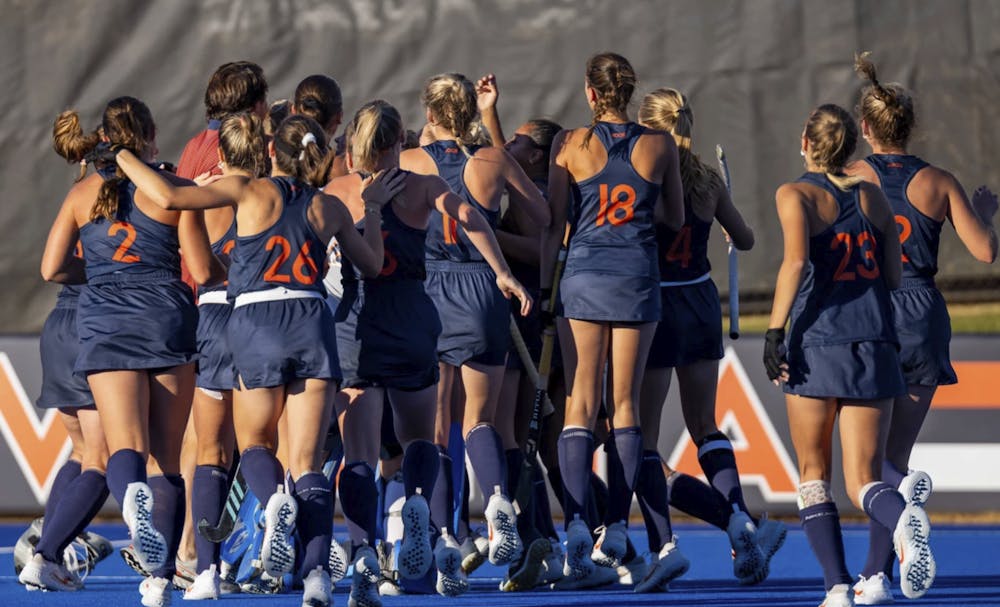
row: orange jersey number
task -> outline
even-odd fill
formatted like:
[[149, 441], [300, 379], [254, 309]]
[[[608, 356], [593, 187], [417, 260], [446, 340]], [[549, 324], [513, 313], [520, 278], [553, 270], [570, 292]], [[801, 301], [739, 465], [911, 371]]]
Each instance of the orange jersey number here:
[[134, 244], [137, 234], [135, 229], [130, 223], [119, 221], [110, 225], [107, 234], [109, 237], [113, 237], [123, 230], [125, 233], [125, 237], [112, 257], [113, 261], [124, 263], [135, 263], [141, 260], [139, 255], [131, 254], [128, 252], [130, 247]]
[[609, 184], [601, 184], [599, 188], [600, 204], [595, 224], [600, 227], [606, 223], [616, 226], [629, 222], [634, 216], [634, 205], [636, 201], [636, 191], [628, 184], [619, 184], [610, 189], [609, 196]]
[[[876, 278], [881, 274], [875, 258], [875, 239], [868, 231], [858, 234], [854, 239], [849, 233], [837, 233], [831, 242], [830, 249], [835, 250], [843, 248], [843, 256], [834, 275], [834, 281], [854, 281], [859, 274], [862, 278], [871, 280]], [[855, 241], [863, 262], [855, 264], [853, 272], [847, 269], [853, 257]]]
[[[902, 215], [895, 215], [895, 221], [899, 229], [899, 237], [901, 246], [912, 234], [912, 225], [908, 218]], [[909, 263], [909, 258], [904, 252], [901, 256], [901, 261], [904, 263]]]
[[263, 277], [264, 281], [290, 284], [293, 275], [297, 282], [303, 285], [311, 285], [316, 282], [319, 272], [315, 262], [309, 255], [311, 244], [307, 241], [302, 245], [292, 265], [291, 274], [286, 271], [281, 273], [282, 267], [291, 255], [292, 246], [285, 237], [279, 235], [271, 236], [264, 248], [269, 251], [279, 246], [281, 250], [272, 265], [264, 272]]
[[442, 227], [443, 231], [444, 241], [446, 245], [454, 245], [459, 244], [458, 227], [457, 221], [446, 215], [442, 215], [442, 219], [443, 223]]
[[691, 250], [691, 226], [683, 226], [677, 234], [665, 256], [666, 261], [671, 262], [679, 262], [682, 268], [687, 268], [692, 257]]

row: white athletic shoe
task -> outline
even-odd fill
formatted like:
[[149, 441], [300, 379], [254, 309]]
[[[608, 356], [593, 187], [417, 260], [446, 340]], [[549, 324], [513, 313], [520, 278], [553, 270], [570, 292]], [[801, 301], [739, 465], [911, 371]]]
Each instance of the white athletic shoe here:
[[34, 555], [34, 550], [40, 538], [44, 519], [40, 517], [33, 520], [27, 529], [20, 536], [15, 545], [13, 553], [13, 559], [15, 571], [15, 575], [19, 575], [21, 571], [29, 561], [31, 561]]
[[735, 512], [731, 515], [727, 528], [727, 534], [729, 538], [732, 550], [733, 566], [734, 575], [740, 583], [745, 585], [758, 583], [764, 580], [768, 574], [768, 561], [758, 543], [756, 527], [749, 516], [743, 512]]
[[295, 562], [295, 549], [291, 540], [291, 536], [295, 529], [295, 524], [297, 516], [297, 504], [293, 497], [280, 490], [269, 498], [265, 510], [264, 518], [265, 524], [260, 557], [264, 571], [274, 577], [278, 578], [292, 570]]
[[679, 550], [677, 546], [677, 538], [673, 537], [671, 541], [664, 545], [657, 555], [653, 555], [653, 561], [650, 565], [644, 578], [634, 588], [635, 593], [649, 593], [666, 591], [670, 582], [687, 572], [690, 566], [690, 562]]
[[500, 585], [500, 590], [507, 592], [526, 591], [531, 590], [537, 586], [542, 573], [542, 569], [546, 558], [552, 550], [550, 542], [547, 538], [537, 537], [528, 547], [521, 558], [511, 564], [506, 575]]
[[196, 576], [194, 580], [185, 590], [182, 596], [183, 600], [201, 600], [218, 599], [220, 594], [220, 579], [215, 564], [212, 564], [209, 568], [203, 571]]
[[[592, 559], [593, 543], [589, 528], [585, 522], [579, 519], [575, 519], [569, 525], [567, 529], [566, 551], [565, 562], [563, 569], [563, 582], [569, 584], [575, 582], [581, 582], [590, 578], [594, 573], [597, 567]], [[617, 579], [617, 572], [614, 577]]]
[[615, 568], [622, 565], [627, 549], [627, 526], [622, 522], [617, 522], [606, 526], [602, 526], [597, 529], [599, 536], [593, 547], [591, 558], [594, 563], [599, 566]]
[[926, 472], [918, 470], [911, 470], [901, 481], [898, 489], [908, 504], [910, 504], [922, 507], [927, 501], [933, 489], [933, 485], [932, 480]]
[[141, 596], [141, 603], [146, 607], [169, 607], [172, 600], [173, 585], [170, 579], [150, 576], [144, 579], [140, 585], [139, 589]]
[[889, 581], [882, 571], [870, 577], [859, 576], [859, 581], [853, 585], [855, 603], [859, 605], [877, 605], [890, 604], [894, 602], [890, 587]]
[[837, 584], [830, 589], [827, 593], [824, 602], [818, 607], [854, 607], [855, 604], [852, 595], [850, 584]]
[[179, 557], [175, 557], [175, 573], [172, 580], [175, 588], [185, 590], [190, 587], [198, 576], [197, 569], [197, 559], [187, 561], [183, 560]]
[[331, 582], [335, 584], [346, 577], [350, 563], [347, 552], [341, 543], [332, 537], [328, 562], [330, 573]]
[[468, 535], [461, 545], [460, 549], [462, 556], [462, 569], [468, 575], [472, 573], [482, 565], [488, 557], [489, 551], [489, 541], [478, 533], [474, 531], [470, 530]]
[[649, 565], [644, 555], [637, 552], [630, 542], [629, 543], [622, 564], [615, 568], [619, 578], [619, 584], [627, 586], [634, 586], [645, 578], [649, 569]]
[[912, 599], [919, 598], [925, 594], [932, 584], [936, 574], [936, 564], [929, 546], [930, 524], [925, 511], [920, 506], [908, 505], [904, 510], [897, 524], [893, 534], [894, 547], [900, 564], [900, 586], [905, 597]]
[[417, 493], [408, 498], [404, 504], [402, 511], [403, 535], [398, 558], [398, 570], [401, 577], [408, 579], [418, 579], [424, 576], [434, 560], [434, 555], [430, 545], [429, 530], [429, 510], [427, 501], [421, 494]]
[[30, 589], [37, 589], [55, 591], [76, 591], [83, 587], [77, 576], [69, 572], [63, 564], [45, 560], [40, 553], [35, 555], [25, 563], [18, 576], [18, 581]]
[[521, 557], [524, 548], [521, 539], [518, 534], [516, 516], [513, 506], [509, 499], [497, 493], [490, 497], [484, 515], [488, 524], [489, 556], [490, 562], [495, 565], [505, 565], [516, 561]]
[[440, 595], [448, 597], [457, 597], [468, 591], [469, 587], [468, 579], [461, 567], [462, 559], [458, 544], [454, 538], [446, 533], [444, 533], [438, 538], [434, 552], [437, 574], [436, 590]]
[[353, 566], [352, 583], [348, 605], [350, 607], [383, 607], [379, 591], [379, 583], [382, 577], [378, 558], [374, 549], [368, 545], [364, 545], [355, 552]]
[[303, 579], [303, 592], [302, 607], [327, 607], [333, 604], [332, 585], [329, 573], [319, 566], [315, 568]]
[[141, 568], [146, 571], [152, 571], [162, 566], [166, 559], [167, 547], [166, 542], [162, 534], [154, 527], [152, 518], [153, 506], [153, 494], [149, 486], [143, 482], [133, 482], [128, 485], [122, 507], [124, 520], [128, 527], [132, 541], [134, 554]]
[[563, 565], [565, 558], [565, 554], [562, 543], [557, 540], [549, 540], [550, 544], [550, 551], [543, 561], [538, 582], [538, 586], [548, 585], [554, 583], [563, 578]]

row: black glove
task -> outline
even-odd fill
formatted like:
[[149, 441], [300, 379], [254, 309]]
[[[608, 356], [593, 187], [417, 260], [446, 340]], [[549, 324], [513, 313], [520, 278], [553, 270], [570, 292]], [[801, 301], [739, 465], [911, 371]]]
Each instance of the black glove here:
[[552, 288], [542, 288], [540, 291], [538, 303], [539, 316], [542, 328], [550, 327], [555, 325], [555, 315], [550, 311], [552, 294]]
[[94, 149], [85, 156], [85, 160], [96, 165], [111, 165], [115, 164], [117, 154], [122, 150], [126, 149], [124, 145], [105, 142], [100, 142]]
[[783, 371], [781, 366], [787, 363], [786, 354], [786, 348], [784, 342], [785, 336], [785, 332], [784, 328], [771, 328], [766, 331], [765, 336], [765, 345], [763, 358], [763, 362], [769, 379], [773, 381], [778, 379], [781, 375]]

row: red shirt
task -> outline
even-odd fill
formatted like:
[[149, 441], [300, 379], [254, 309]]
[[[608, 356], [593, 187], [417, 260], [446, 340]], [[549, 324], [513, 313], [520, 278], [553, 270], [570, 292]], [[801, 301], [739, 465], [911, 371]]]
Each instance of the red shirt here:
[[[181, 177], [192, 180], [197, 176], [207, 172], [214, 174], [221, 174], [221, 170], [218, 166], [219, 162], [218, 150], [220, 121], [210, 120], [205, 130], [199, 133], [188, 142], [183, 150], [177, 167], [176, 174]], [[183, 281], [196, 291], [196, 285], [182, 260], [181, 267]]]

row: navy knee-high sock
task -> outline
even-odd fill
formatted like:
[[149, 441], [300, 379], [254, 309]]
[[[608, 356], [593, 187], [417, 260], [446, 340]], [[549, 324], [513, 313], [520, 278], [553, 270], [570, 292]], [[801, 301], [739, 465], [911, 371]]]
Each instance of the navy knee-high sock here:
[[402, 465], [403, 478], [406, 498], [410, 497], [419, 489], [424, 497], [430, 502], [440, 467], [438, 449], [432, 442], [424, 440], [415, 440], [405, 449]]
[[890, 462], [887, 460], [883, 460], [882, 467], [882, 480], [897, 489], [901, 483], [902, 479], [906, 476], [906, 473], [899, 470]]
[[583, 428], [566, 428], [560, 434], [557, 445], [560, 469], [562, 473], [564, 488], [564, 500], [563, 507], [567, 529], [570, 522], [576, 518], [584, 518], [586, 504], [590, 490], [590, 482], [592, 455], [594, 443], [594, 437], [592, 432]]
[[175, 572], [175, 560], [183, 529], [185, 514], [185, 487], [181, 475], [160, 475], [149, 478], [148, 482], [154, 498], [153, 513], [153, 522], [155, 527], [163, 536], [167, 544], [167, 557], [163, 565], [150, 573], [152, 577], [171, 579]]
[[534, 475], [533, 487], [534, 511], [534, 525], [536, 529], [546, 537], [551, 539], [558, 540], [558, 535], [555, 529], [550, 506], [546, 481], [540, 466], [537, 465], [532, 468]]
[[628, 521], [630, 508], [642, 458], [642, 437], [638, 426], [613, 429], [606, 444], [608, 455], [608, 490], [609, 496], [605, 524]]
[[442, 530], [446, 530], [448, 534], [454, 536], [454, 477], [452, 473], [453, 463], [445, 448], [439, 448], [438, 459], [440, 468], [430, 503], [430, 514], [432, 523], [435, 530], [435, 535]]
[[[471, 482], [467, 472], [467, 466], [461, 465], [462, 476], [461, 494], [457, 500], [453, 499], [453, 503], [458, 502], [458, 511], [454, 514], [455, 528], [455, 539], [461, 545], [468, 537], [470, 533], [470, 507], [469, 503], [470, 499]], [[453, 480], [455, 477], [453, 463]]]
[[90, 522], [107, 499], [108, 493], [105, 475], [95, 470], [86, 470], [62, 488], [62, 496], [58, 503], [47, 516], [42, 533], [35, 551], [43, 555], [46, 560], [61, 563], [63, 550]]
[[829, 590], [836, 584], [852, 584], [852, 579], [846, 567], [844, 546], [838, 510], [834, 502], [824, 502], [798, 510], [801, 524], [811, 547], [823, 570], [825, 589]]
[[[228, 473], [226, 469], [219, 466], [209, 465], [198, 465], [195, 470], [192, 491], [191, 506], [193, 522], [196, 524], [203, 519], [215, 524], [221, 516], [227, 495], [228, 483]], [[199, 533], [195, 533], [195, 544], [197, 559], [197, 572], [200, 573], [208, 569], [211, 565], [219, 562], [221, 544], [209, 541]]]
[[669, 501], [666, 481], [663, 472], [660, 454], [654, 450], [645, 450], [643, 454], [643, 458], [635, 491], [645, 523], [649, 550], [654, 553], [658, 553], [662, 548], [664, 544], [672, 540], [672, 532], [669, 511]]
[[471, 487], [468, 475], [466, 461], [466, 447], [461, 422], [452, 422], [449, 429], [448, 445], [446, 449], [448, 455], [451, 459], [451, 522], [456, 541], [460, 544], [469, 536], [469, 496]]
[[81, 473], [81, 462], [69, 458], [60, 468], [53, 481], [46, 503], [44, 513], [44, 518], [42, 530], [43, 535], [48, 521], [53, 514], [58, 503], [67, 493], [66, 489]]
[[242, 452], [240, 468], [248, 487], [259, 501], [262, 507], [266, 507], [268, 500], [276, 491], [278, 486], [284, 484], [285, 474], [280, 463], [272, 452], [268, 448], [261, 446], [249, 448]]
[[366, 543], [370, 546], [375, 547], [378, 506], [379, 499], [374, 470], [364, 461], [355, 461], [347, 464], [340, 475], [339, 490], [341, 504], [352, 544], [356, 548]]
[[884, 482], [874, 482], [863, 488], [862, 503], [865, 511], [871, 519], [869, 534], [870, 538], [869, 550], [862, 576], [870, 577], [880, 571], [891, 573], [894, 550], [892, 535], [906, 505], [904, 499], [892, 485]]
[[748, 509], [745, 503], [734, 454], [730, 440], [726, 435], [720, 432], [715, 432], [706, 436], [697, 442], [699, 463], [705, 473], [710, 485], [722, 494], [731, 505], [732, 509], [748, 513]]
[[723, 530], [727, 529], [732, 510], [728, 501], [717, 491], [700, 480], [686, 474], [674, 471], [666, 479], [670, 505], [689, 515], [709, 523]]
[[479, 424], [470, 429], [465, 438], [467, 455], [478, 480], [485, 500], [489, 500], [491, 496], [497, 493], [508, 496], [506, 461], [501, 438], [493, 426], [486, 424]]
[[120, 449], [110, 456], [107, 466], [106, 477], [108, 488], [121, 507], [124, 502], [124, 497], [129, 483], [140, 482], [146, 483], [147, 479], [145, 458], [135, 450], [129, 449]]
[[[333, 523], [333, 502], [330, 482], [322, 473], [310, 472], [303, 475], [294, 482], [294, 493], [298, 508], [296, 525], [303, 549], [300, 571], [303, 577], [319, 566], [329, 572], [329, 557]], [[374, 501], [369, 507], [374, 509]]]

